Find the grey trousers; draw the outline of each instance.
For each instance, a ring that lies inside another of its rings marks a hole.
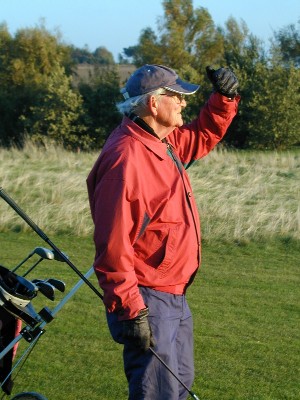
[[[149,321],[155,342],[154,350],[172,370],[188,388],[191,388],[194,378],[193,332],[193,325],[191,313],[184,295],[175,295],[163,292],[156,291],[145,287],[140,287],[140,291],[149,310]],[[124,369],[129,385],[129,400],[185,400],[189,395],[185,388],[177,381],[167,369],[150,351],[144,352],[136,348],[133,343],[125,343],[123,351]],[[122,342],[122,323],[117,320],[117,316],[113,313],[107,313],[108,325],[113,338],[118,342]]]

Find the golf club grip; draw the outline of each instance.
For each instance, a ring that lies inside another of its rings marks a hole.
[[[20,208],[14,201],[4,190],[1,186],[0,188],[0,196],[17,212],[24,220],[40,237],[46,241],[47,241],[48,237],[45,234],[29,217],[24,211],[20,209]]]
[[[101,300],[103,300],[103,296],[91,283],[77,268],[66,256],[54,243],[52,243],[45,233],[32,221],[29,217],[15,202],[4,190],[1,186],[0,188],[0,195],[25,221],[36,233],[58,253],[61,257],[73,270],[90,288]]]

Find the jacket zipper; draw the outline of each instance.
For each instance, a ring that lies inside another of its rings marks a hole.
[[[185,182],[184,181],[182,168],[183,170],[184,168],[181,162],[178,158],[174,153],[172,147],[172,145],[168,142],[166,142],[167,147],[174,162],[178,170],[182,180],[184,189],[186,196],[187,202],[192,215],[194,225],[197,238],[198,245],[200,246],[200,240],[198,232],[197,227],[195,216],[193,212],[191,203],[190,198],[193,194],[187,190]]]

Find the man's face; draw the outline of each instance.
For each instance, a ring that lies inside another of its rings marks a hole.
[[[156,121],[165,128],[170,128],[170,133],[174,128],[182,126],[183,122],[181,112],[184,107],[186,107],[186,102],[183,95],[178,94],[170,91],[166,91],[166,93],[160,94],[158,99],[159,103],[157,110],[158,110]]]

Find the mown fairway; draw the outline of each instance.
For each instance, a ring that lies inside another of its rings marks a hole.
[[[201,400],[299,400],[300,386],[299,325],[300,297],[299,194],[300,160],[299,153],[243,153],[215,152],[191,169],[191,175],[202,218],[203,242],[203,261],[201,269],[187,296],[194,314],[196,377],[193,390]],[[103,304],[90,289],[84,286],[69,301],[49,325],[16,379],[14,394],[26,390],[32,390],[42,393],[50,400],[90,400],[127,399],[126,381],[123,375],[121,349],[110,337],[106,325]],[[69,154],[51,147],[45,154],[31,147],[22,153],[0,151],[1,185],[43,230],[57,246],[68,254],[75,265],[84,273],[90,268],[93,258],[92,227],[89,215],[85,187],[85,178],[97,155]],[[0,198],[0,263],[8,267],[16,266],[35,246],[48,247],[39,237],[24,225],[20,218]],[[29,276],[42,278],[55,277],[65,281],[69,291],[79,279],[67,265],[54,261],[45,261]],[[33,302],[37,310],[46,305],[51,308],[64,296],[58,292],[54,304],[41,295]],[[20,356],[28,343],[22,341],[18,351]],[[94,275],[90,280],[97,285]]]

